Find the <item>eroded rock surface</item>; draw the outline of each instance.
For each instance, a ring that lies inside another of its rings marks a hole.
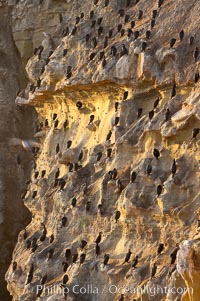
[[[12,8],[12,26],[13,34],[29,79],[26,89],[16,100],[17,104],[34,106],[38,114],[38,127],[34,137],[43,145],[37,154],[29,188],[24,201],[33,216],[31,223],[27,226],[27,239],[23,238],[24,232],[20,233],[12,259],[18,263],[14,273],[11,265],[6,275],[9,291],[15,300],[37,300],[37,287],[47,272],[46,286],[38,298],[45,301],[67,299],[57,289],[62,285],[69,288],[68,300],[107,300],[144,300],[157,301],[198,300],[199,296],[196,280],[199,276],[198,258],[192,261],[193,269],[189,263],[190,256],[183,251],[186,241],[198,241],[199,177],[199,140],[198,131],[200,127],[199,110],[200,93],[198,75],[200,42],[198,20],[200,9],[198,1],[166,0],[158,7],[158,1],[130,1],[130,6],[119,0],[99,1],[62,1],[43,0],[34,5],[32,1],[20,1]],[[99,244],[100,254],[96,257],[96,239],[100,231],[103,236]],[[76,293],[79,288],[73,291],[76,284],[87,288],[86,294]],[[123,264],[128,249],[132,252],[130,262]],[[131,268],[131,261],[138,255],[137,268]],[[183,289],[192,287],[196,294],[185,293]],[[108,264],[103,264],[105,254],[110,254]],[[87,246],[80,248],[80,240],[87,240]],[[64,273],[62,264],[65,260],[69,266]],[[163,250],[158,254],[158,245],[163,243]],[[119,16],[118,9],[124,9],[124,16]],[[70,249],[73,256],[66,256],[66,249]],[[81,253],[86,255],[85,262],[81,263]],[[63,283],[64,274],[68,274],[68,282]],[[176,38],[175,44],[170,48],[170,40]],[[118,286],[119,290],[113,293],[112,285]],[[77,262],[73,263],[74,254],[78,254]],[[157,158],[153,153],[155,148],[159,151]],[[55,236],[53,242],[48,242],[51,235]],[[121,212],[116,223],[116,211]],[[152,277],[152,270],[157,264],[157,269]],[[180,37],[180,31],[184,29],[184,37]],[[144,13],[138,19],[140,9]],[[118,33],[118,24],[123,25]],[[180,267],[183,261],[185,271]]]

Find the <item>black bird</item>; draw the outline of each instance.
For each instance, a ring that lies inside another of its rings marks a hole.
[[[130,259],[132,252],[131,253],[130,248],[127,254],[126,253],[125,259],[123,263],[124,265],[124,263],[128,263]]]
[[[117,116],[118,117],[115,117],[114,125],[116,126],[119,122],[120,120],[121,119]]]
[[[94,53],[91,53],[89,58],[91,59],[89,60],[93,60],[96,54],[97,53],[92,52]]]
[[[122,17],[126,14],[125,13],[124,9],[119,9],[118,13],[120,17]]]
[[[108,263],[110,257],[109,254],[105,254],[104,257],[103,267],[105,267]]]
[[[80,21],[80,17],[78,15],[76,18],[75,24],[78,24]]]
[[[135,180],[137,176],[137,173],[134,171],[132,171],[130,175],[130,183],[134,183]]]
[[[138,263],[138,256],[134,256],[136,257],[134,258],[131,266],[132,268],[136,268],[136,266]]]
[[[78,157],[78,161],[81,161],[83,158],[83,151],[82,149]]]
[[[40,282],[40,285],[44,285],[46,283],[47,279],[47,271],[42,278]]]
[[[85,208],[87,212],[90,211],[91,206],[91,202],[89,201],[88,200],[85,206]]]
[[[46,234],[44,233],[40,236],[40,240],[41,242],[45,241],[46,237]]]
[[[99,244],[101,242],[102,238],[102,232],[99,232],[99,234],[96,239],[95,242],[97,244]]]
[[[124,23],[128,23],[130,16],[128,15],[126,15],[124,19]]]
[[[98,1],[99,0],[95,0],[93,1],[94,5],[97,5]]]
[[[173,98],[176,94],[176,84],[174,82],[171,92],[171,98]]]
[[[55,114],[54,112],[52,119],[54,122],[56,120],[57,116],[56,112]]]
[[[80,245],[81,250],[83,250],[87,244],[87,241],[83,240],[81,240]]]
[[[48,119],[45,119],[45,121],[44,126],[47,127],[49,126],[48,121]]]
[[[116,179],[117,177],[117,169],[115,167],[112,172],[112,179]]]
[[[146,170],[148,176],[149,175],[150,175],[152,171],[152,165],[150,164],[149,163]]]
[[[197,73],[196,71],[195,76],[195,83],[197,83],[199,79],[200,76],[198,71]]]
[[[200,130],[199,128],[194,128],[192,132],[192,138],[196,139],[197,135],[199,134]]]
[[[75,25],[74,28],[72,30],[71,35],[75,35],[77,30],[77,27]]]
[[[72,263],[76,263],[76,262],[78,258],[78,253],[76,253],[72,255]]]
[[[80,16],[81,19],[84,18],[84,12],[82,12]]]
[[[124,186],[119,178],[116,182],[116,185],[120,193],[121,193],[124,188]]]
[[[49,243],[51,244],[54,240],[54,235],[52,233],[49,239]]]
[[[142,43],[141,50],[142,48],[142,52],[144,52],[147,46],[147,43],[145,41]]]
[[[148,30],[146,32],[146,39],[148,40],[150,38],[151,32],[152,31]]]
[[[162,7],[161,6],[164,2],[164,0],[158,0],[158,8]]]
[[[98,204],[98,212],[100,215],[101,217],[103,213],[103,208],[102,204]]]
[[[111,38],[113,34],[113,29],[111,29],[110,31],[109,29],[108,37]]]
[[[172,178],[173,178],[177,170],[176,162],[174,158],[171,170],[172,174]]]
[[[160,243],[158,247],[157,252],[158,255],[161,254],[164,249],[164,244],[162,243]]]
[[[27,277],[26,284],[26,285],[31,283],[33,278],[33,272],[31,273],[29,272]]]
[[[132,29],[128,28],[127,31],[127,36],[130,38],[131,37],[133,33]]]
[[[84,254],[83,252],[80,256],[80,265],[79,266],[84,263],[86,256],[85,252]]]
[[[155,19],[157,15],[157,10],[153,10],[152,14],[152,18]]]
[[[171,264],[170,262],[171,265],[175,263],[178,251],[179,251],[179,248],[178,243],[176,247],[170,255],[171,259]]]
[[[26,249],[30,249],[31,245],[31,240],[27,240],[26,243]]]
[[[122,28],[122,24],[118,24],[117,29],[118,32],[120,32]]]
[[[192,46],[194,42],[194,36],[191,36],[189,40],[189,45]]]
[[[194,57],[196,63],[198,61],[199,53],[199,49],[200,48],[196,47],[194,53]]]
[[[71,139],[70,141],[69,139],[67,142],[67,149],[69,149],[71,147],[72,143]]]
[[[57,128],[59,122],[57,118],[54,124],[54,129],[58,129]]]
[[[157,270],[157,265],[158,264],[154,263],[151,273],[151,277],[152,279],[155,275]]]
[[[63,190],[66,184],[66,181],[62,178],[58,180],[60,181],[59,182],[60,190]]]
[[[13,273],[17,268],[17,262],[15,260],[12,265],[12,267]]]
[[[72,172],[73,168],[73,163],[69,163],[68,166],[69,172]]]
[[[58,168],[55,174],[55,179],[57,179],[59,177],[60,173],[60,169]]]
[[[143,11],[141,10],[139,10],[138,15],[138,20],[141,20],[143,15]]]
[[[104,51],[101,51],[99,55],[99,59],[100,61],[104,58],[105,54]]]
[[[100,253],[100,246],[97,244],[96,243],[95,252],[95,253],[97,257]]]
[[[135,26],[135,21],[133,21],[135,20],[131,21],[131,28],[134,28]]]
[[[154,115],[154,111],[153,110],[149,112],[149,117],[150,121],[153,119]]]
[[[24,229],[23,238],[25,241],[28,236],[26,229]]]
[[[97,45],[97,40],[95,36],[92,40],[93,44],[93,47],[94,49]]]
[[[66,78],[69,79],[72,75],[72,68],[73,67],[69,66],[67,68],[67,73]]]
[[[112,148],[108,148],[110,149],[107,149],[107,157],[110,158],[112,153]]]
[[[112,135],[112,131],[110,130],[106,137],[106,141],[109,141]]]
[[[68,125],[68,121],[67,118],[63,124],[64,129],[66,129],[66,128]]]
[[[82,107],[83,105],[79,100],[76,104],[77,109],[80,110]]]
[[[70,260],[72,255],[71,250],[72,249],[66,249],[65,254],[65,256],[66,260]]]
[[[162,193],[162,189],[163,189],[162,185],[158,185],[157,188],[157,196],[158,196]]]
[[[117,112],[119,104],[119,102],[115,102],[115,112]]]
[[[86,43],[89,41],[90,37],[90,35],[88,34],[86,34],[85,39]]]
[[[134,37],[136,40],[139,36],[139,31],[135,31],[134,33]]]
[[[120,33],[121,37],[124,36],[125,32],[125,29],[121,29],[121,35]]]
[[[154,110],[158,105],[160,100],[159,99],[158,97],[154,102]]]
[[[143,109],[142,108],[138,108],[137,115],[138,120],[141,116],[143,111]]]
[[[122,51],[121,49],[120,57],[125,56],[123,55],[128,55],[128,50],[125,45],[126,44],[122,44]]]
[[[37,179],[39,175],[39,171],[36,171],[34,174],[34,178]]]
[[[160,158],[160,153],[158,149],[154,149],[153,152],[154,157],[158,160],[159,156]]]
[[[100,160],[102,156],[102,152],[98,152],[97,155],[97,162],[100,161]]]
[[[63,49],[63,57],[65,57],[67,55],[68,49],[66,48],[67,49]]]
[[[103,18],[101,16],[99,19],[98,17],[97,24],[99,26],[100,26],[102,22]]]
[[[73,207],[77,206],[76,205],[77,200],[76,197],[73,197],[71,201],[71,206]]]
[[[91,20],[94,16],[94,11],[90,11],[90,18]]]
[[[59,22],[62,23],[63,21],[63,17],[61,13],[59,13]]]
[[[111,55],[116,56],[117,52],[117,48],[113,45],[111,48]]]
[[[58,154],[60,150],[59,142],[56,146],[56,154]]]
[[[96,20],[93,20],[91,24],[91,28],[93,28],[95,26],[96,22]]]
[[[106,35],[104,42],[104,48],[106,48],[108,44],[108,37]]]
[[[69,266],[70,265],[66,262],[62,262],[63,270],[64,274],[66,272]]]
[[[67,221],[67,217],[65,216],[64,216],[61,221],[61,228],[66,226]]]
[[[32,198],[34,199],[35,198],[37,194],[37,190],[35,191],[33,191]]]
[[[115,218],[116,224],[119,219],[121,215],[121,212],[117,210],[115,213]]]
[[[63,35],[64,38],[66,36],[69,35],[69,27],[67,26],[63,31],[62,35]]]
[[[130,92],[126,91],[125,91],[123,95],[123,100],[126,100],[128,97],[128,93]]]
[[[51,258],[52,259],[54,253],[54,249],[52,248],[48,250],[47,255],[48,253],[47,260],[48,262]]]
[[[100,37],[100,36],[103,32],[103,27],[101,25],[98,29],[98,37]]]
[[[105,57],[104,58],[101,65],[102,65],[103,70],[104,69],[107,63]]]
[[[67,274],[66,274],[63,276],[62,283],[64,285],[68,282],[69,278]]]
[[[165,114],[165,121],[171,120],[170,119],[171,114],[169,108],[167,108]]]
[[[176,41],[175,37],[174,39],[173,37],[170,41],[170,48],[171,48],[175,45]]]
[[[105,0],[105,6],[106,8],[109,4],[109,0]]]
[[[184,31],[182,29],[179,34],[180,41],[182,41],[184,37]]]
[[[151,29],[153,29],[155,25],[155,19],[151,19]]]

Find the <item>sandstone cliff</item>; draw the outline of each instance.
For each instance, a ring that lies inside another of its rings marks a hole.
[[[195,301],[199,300],[199,230],[197,222],[199,218],[199,140],[198,131],[200,127],[199,54],[200,41],[199,32],[200,4],[195,0],[187,1],[180,0],[148,1],[142,0],[56,1],[51,0],[6,2],[4,7],[11,6],[11,25],[15,42],[20,52],[22,63],[27,72],[28,84],[15,100],[20,109],[34,108],[37,112],[38,124],[34,138],[43,145],[35,154],[35,163],[23,202],[32,214],[32,220],[26,228],[27,236],[24,240],[24,231],[20,232],[13,254],[12,262],[6,276],[9,291],[15,300],[42,300],[46,301],[67,300],[114,300]],[[36,298],[38,286],[42,281],[45,286]],[[100,243],[95,242],[100,232],[102,233]],[[80,246],[81,240],[87,241],[87,246]],[[129,249],[131,257],[124,261]],[[69,293],[62,297],[62,292],[68,289]],[[138,256],[138,263],[132,263]]]

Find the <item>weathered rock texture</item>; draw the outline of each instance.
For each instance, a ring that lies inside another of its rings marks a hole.
[[[19,1],[12,9],[12,24],[13,34],[30,82],[23,94],[15,100],[19,104],[25,103],[37,109],[39,129],[34,136],[43,144],[37,155],[25,203],[33,217],[27,228],[28,237],[25,241],[21,231],[13,255],[13,261],[18,263],[14,273],[11,265],[6,275],[9,291],[15,300],[36,300],[36,290],[43,276],[47,273],[46,287],[39,298],[45,301],[66,299],[56,289],[60,288],[64,274],[62,262],[66,261],[65,254],[66,249],[71,249],[72,254],[78,253],[77,263],[72,264],[72,258],[67,259],[69,266],[66,272],[69,278],[66,286],[70,289],[66,300],[104,300],[108,301],[123,300],[186,301],[199,299],[199,237],[197,223],[199,216],[199,138],[192,138],[193,128],[200,128],[200,96],[198,76],[199,68],[199,57],[194,58],[195,49],[200,46],[199,25],[200,5],[198,1],[165,0],[159,8],[156,0],[131,0],[127,8],[126,1],[110,0],[108,6],[101,0],[95,6],[93,1],[45,1]],[[129,249],[133,252],[130,261],[138,254],[138,264],[134,270],[129,263],[123,264],[125,256]],[[75,284],[85,287],[92,284],[93,290],[84,294],[72,293]],[[95,255],[95,238],[102,232],[99,257]],[[177,258],[172,265],[170,255],[178,244],[180,248]],[[27,249],[27,242],[37,238],[36,250]],[[47,232],[46,238],[42,243],[40,239],[43,229],[41,223],[45,224]],[[129,17],[127,22],[117,12],[122,8]],[[158,264],[155,277],[150,277],[154,262]],[[134,19],[135,25],[129,38],[126,34]],[[110,254],[108,265],[103,266],[104,254]],[[157,251],[159,243],[164,243],[164,249],[159,256]],[[87,255],[85,261],[80,267],[80,256],[83,252]],[[153,155],[154,148],[159,150],[161,156],[157,160]],[[134,182],[130,184],[130,174],[134,171],[137,175]],[[87,246],[81,251],[80,244],[82,239],[87,240]],[[114,284],[120,289],[113,294],[109,289]],[[83,11],[83,16],[74,29],[76,19]],[[117,223],[114,218],[117,209],[121,214]],[[55,250],[51,259],[47,259],[49,249]],[[34,267],[33,277],[30,281],[30,269],[32,263]],[[176,172],[171,172],[174,159],[176,163]],[[179,33],[184,29],[184,37],[180,42]],[[177,39],[175,45],[170,47],[171,38]],[[124,35],[116,29],[121,23]],[[147,175],[147,166],[152,165],[152,171]],[[104,44],[111,29],[113,35]],[[162,186],[161,193],[157,195],[158,184]],[[140,9],[144,13],[139,21],[138,16]],[[146,40],[147,48],[142,52],[142,46]],[[154,116],[150,121],[149,112],[153,110]],[[49,244],[49,238],[53,233],[54,241]],[[145,35],[149,29],[151,34],[148,40]],[[142,108],[141,117],[137,117],[139,108]],[[195,41],[190,46],[190,39],[193,35]],[[112,173],[115,168],[118,172],[115,178]],[[139,37],[134,38],[135,31],[139,31]],[[75,197],[77,202],[72,206],[71,201]],[[54,180],[58,168],[61,173]],[[122,54],[123,43],[127,50]],[[140,289],[149,287],[143,294]],[[94,16],[90,18],[90,11],[94,11]],[[101,24],[97,24],[99,18],[103,18]],[[41,45],[39,49],[33,53],[33,49]],[[86,42],[85,38],[88,33],[90,39]],[[160,101],[154,108],[156,98]],[[71,146],[67,145],[69,140],[73,141]],[[111,156],[106,154],[111,148]],[[39,176],[35,178],[35,172],[39,172]],[[95,118],[90,122],[91,114]],[[43,169],[47,173],[42,177]],[[94,19],[96,24],[91,28]],[[152,22],[153,10],[155,18]],[[125,90],[129,94],[124,97]],[[38,194],[33,197],[34,190]],[[136,293],[133,288],[139,288]],[[169,113],[166,119],[167,108]]]

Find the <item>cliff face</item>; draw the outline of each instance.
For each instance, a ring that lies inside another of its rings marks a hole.
[[[200,44],[198,17],[200,13],[200,5],[196,0],[186,1],[122,1],[117,0],[103,1],[43,1],[34,4],[30,1],[20,1],[12,8],[12,24],[13,36],[22,58],[22,63],[26,67],[29,83],[24,91],[16,99],[16,103],[36,108],[38,115],[38,127],[35,137],[42,145],[35,158],[35,164],[24,203],[34,217],[26,229],[28,238],[23,238],[24,232],[20,233],[13,254],[13,261],[6,275],[9,291],[15,300],[37,300],[36,294],[42,300],[144,300],[165,301],[180,300],[197,301],[199,297],[199,236],[197,224],[199,217],[199,141],[200,115],[199,106],[200,98],[198,74],[199,70],[199,59],[198,48]],[[46,272],[47,278],[42,292],[41,280]],[[99,232],[103,232],[101,240],[97,245],[95,241]],[[138,263],[132,267],[134,257],[138,255]],[[88,244],[82,249],[80,244],[83,239]],[[130,260],[124,257],[131,249]],[[68,297],[61,294],[68,289]],[[18,264],[13,272],[13,262]],[[68,265],[67,271],[62,270]],[[95,254],[99,249],[101,254]]]

